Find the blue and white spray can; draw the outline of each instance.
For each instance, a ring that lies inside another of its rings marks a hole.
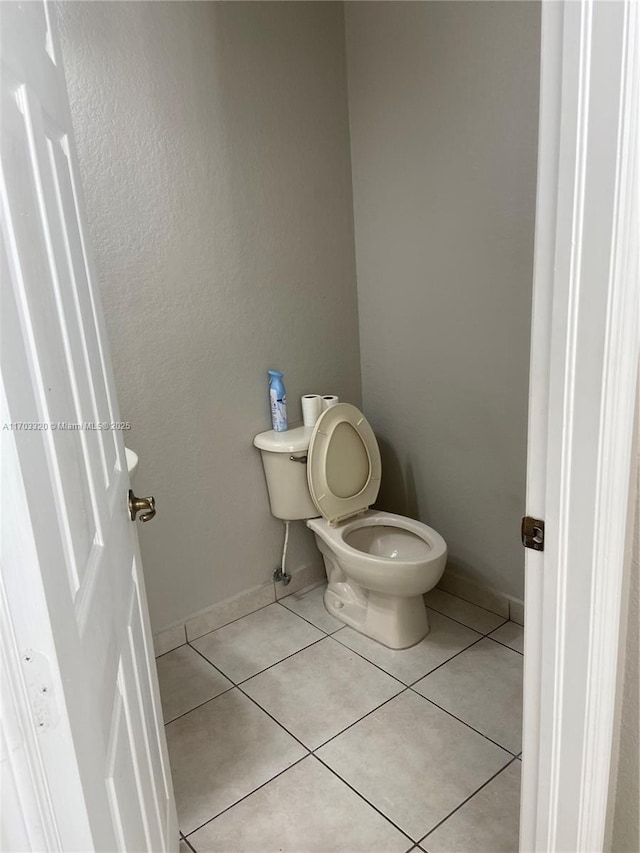
[[[277,432],[288,430],[287,410],[286,405],[286,392],[283,380],[283,374],[275,370],[268,370],[269,380],[270,403],[272,424],[273,430]]]

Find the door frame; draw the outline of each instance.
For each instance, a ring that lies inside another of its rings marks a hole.
[[[638,178],[640,47],[640,12],[633,0],[542,3],[539,151],[533,303],[526,513],[546,521],[544,552],[526,551],[525,683],[520,848],[523,853],[603,850],[613,736],[622,586],[627,528],[639,343],[639,251]]]

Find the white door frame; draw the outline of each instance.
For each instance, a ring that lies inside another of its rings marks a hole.
[[[520,848],[524,853],[589,852],[603,850],[612,742],[621,599],[636,385],[638,374],[639,306],[638,136],[640,63],[639,9],[633,0],[567,2],[542,5],[541,95],[528,454],[527,514],[546,520],[545,552],[526,552],[525,692]]]

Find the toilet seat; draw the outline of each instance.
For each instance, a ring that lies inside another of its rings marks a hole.
[[[366,511],[375,501],[379,492],[381,477],[381,460],[378,444],[372,429],[362,412],[351,404],[340,403],[324,411],[316,423],[309,445],[307,465],[308,486],[314,504],[325,519],[333,525]]]

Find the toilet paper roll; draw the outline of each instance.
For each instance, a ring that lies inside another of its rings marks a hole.
[[[318,395],[310,394],[301,397],[301,406],[304,426],[314,426],[323,409],[322,398]]]
[[[321,397],[322,401],[322,411],[323,411],[334,406],[340,402],[339,397],[334,395],[325,395]]]

